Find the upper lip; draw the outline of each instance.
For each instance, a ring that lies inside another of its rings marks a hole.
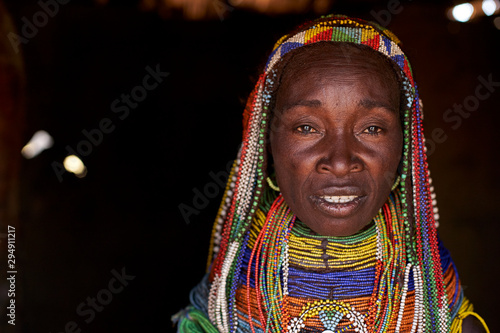
[[[323,188],[315,193],[313,196],[319,197],[326,196],[358,196],[356,197],[364,196],[363,192],[359,187],[355,186],[328,186],[330,187]]]

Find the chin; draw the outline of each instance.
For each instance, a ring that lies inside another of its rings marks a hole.
[[[327,220],[320,223],[310,223],[299,218],[303,223],[307,225],[310,229],[319,235],[333,237],[342,237],[354,235],[363,229],[370,224],[372,220],[368,221],[367,223],[363,223],[356,221],[349,221]]]

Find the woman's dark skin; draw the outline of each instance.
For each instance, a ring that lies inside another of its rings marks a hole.
[[[346,49],[318,44],[303,55],[296,55],[287,67],[280,86],[277,92],[270,143],[278,185],[285,200],[298,218],[318,234],[330,236],[346,236],[354,234],[370,223],[389,196],[401,157],[403,136],[399,116],[400,93],[398,83],[390,65],[373,55],[370,50],[358,50],[346,54]],[[320,50],[326,47],[326,53]],[[330,201],[347,201],[338,203]],[[318,48],[318,52],[310,52]]]
[[[278,185],[286,202],[299,219],[320,235],[335,236],[345,236],[355,234],[368,225],[386,201],[396,177],[402,151],[403,136],[400,118],[400,87],[396,76],[391,66],[372,50],[324,43],[318,43],[295,55],[286,66],[277,92],[270,136],[270,149],[273,160]],[[485,331],[472,316],[463,320],[463,332],[473,333]],[[346,201],[336,203],[328,201]]]

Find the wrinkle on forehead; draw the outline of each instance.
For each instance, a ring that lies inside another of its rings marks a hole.
[[[326,85],[331,84],[342,86],[348,89],[350,85],[360,80],[370,80],[377,84],[382,86],[389,92],[390,98],[399,108],[401,92],[397,75],[389,60],[383,55],[367,47],[348,43],[336,43],[320,42],[302,48],[287,59],[282,69],[277,90],[275,94],[276,99],[286,91],[301,89],[294,84],[305,76],[313,77],[315,82]],[[275,112],[283,112],[281,108]]]
[[[360,50],[352,47],[344,48],[339,47],[334,44],[322,44],[318,43],[318,46],[314,45],[307,49],[294,55],[283,68],[282,81],[286,81],[291,76],[301,75],[302,73],[312,71],[318,74],[322,74],[325,71],[335,67],[344,80],[349,81],[354,76],[359,76],[366,75],[367,70],[375,71],[382,76],[386,76],[389,81],[398,81],[392,67],[385,57],[370,49],[364,49]]]

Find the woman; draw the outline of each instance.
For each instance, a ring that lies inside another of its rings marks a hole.
[[[244,135],[240,152],[234,164],[214,229],[207,277],[191,292],[192,305],[176,316],[180,332],[455,332],[480,332],[488,329],[464,295],[453,262],[437,236],[435,210],[426,161],[421,104],[408,60],[399,47],[397,38],[390,32],[375,24],[342,16],[328,16],[306,24],[278,41],[258,82],[248,101],[244,114]]]

